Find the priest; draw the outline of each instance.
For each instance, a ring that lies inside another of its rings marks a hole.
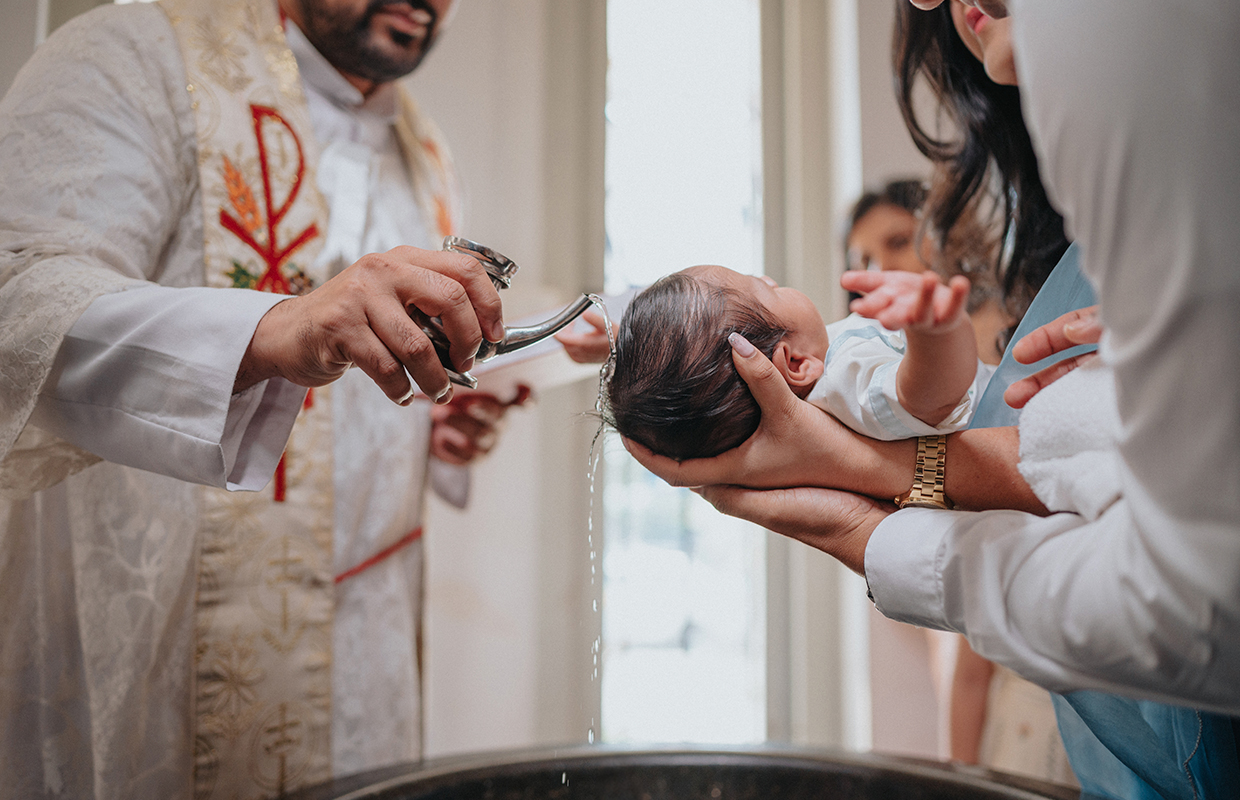
[[[442,317],[453,343],[452,364],[467,370],[480,341],[502,336],[500,300],[477,261],[437,249],[459,220],[452,161],[435,128],[395,80],[415,69],[449,19],[453,0],[164,0],[160,3],[102,7],[63,26],[36,52],[0,105],[0,622],[0,769],[8,796],[95,798],[267,798],[338,775],[417,757],[420,751],[421,514],[427,486],[463,503],[468,483],[460,469],[492,442],[501,407],[493,399],[454,408],[446,373],[407,309]]]

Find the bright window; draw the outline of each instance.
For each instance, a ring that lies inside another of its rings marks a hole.
[[[609,0],[606,172],[606,291],[617,293],[694,264],[713,263],[756,275],[762,272],[759,0]],[[605,446],[602,687],[602,740],[609,742],[757,743],[765,738],[765,537],[757,527],[721,515],[689,491],[672,489],[637,465],[613,437]]]

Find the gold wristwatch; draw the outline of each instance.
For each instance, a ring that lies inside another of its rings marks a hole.
[[[945,474],[946,436],[942,435],[918,436],[917,455],[913,482],[911,490],[893,499],[898,508],[921,507],[927,508],[950,509],[954,506],[945,494]]]

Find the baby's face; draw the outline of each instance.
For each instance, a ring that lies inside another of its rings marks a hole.
[[[721,266],[703,265],[687,268],[683,273],[705,283],[733,290],[757,300],[789,331],[785,339],[803,351],[824,360],[829,344],[824,321],[811,300],[799,290],[781,286],[769,277],[745,275]]]

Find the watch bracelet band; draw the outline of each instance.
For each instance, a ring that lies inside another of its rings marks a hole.
[[[954,506],[945,494],[945,470],[946,436],[942,435],[918,436],[917,454],[913,484],[909,492],[894,499],[898,508],[921,507],[950,509]]]

